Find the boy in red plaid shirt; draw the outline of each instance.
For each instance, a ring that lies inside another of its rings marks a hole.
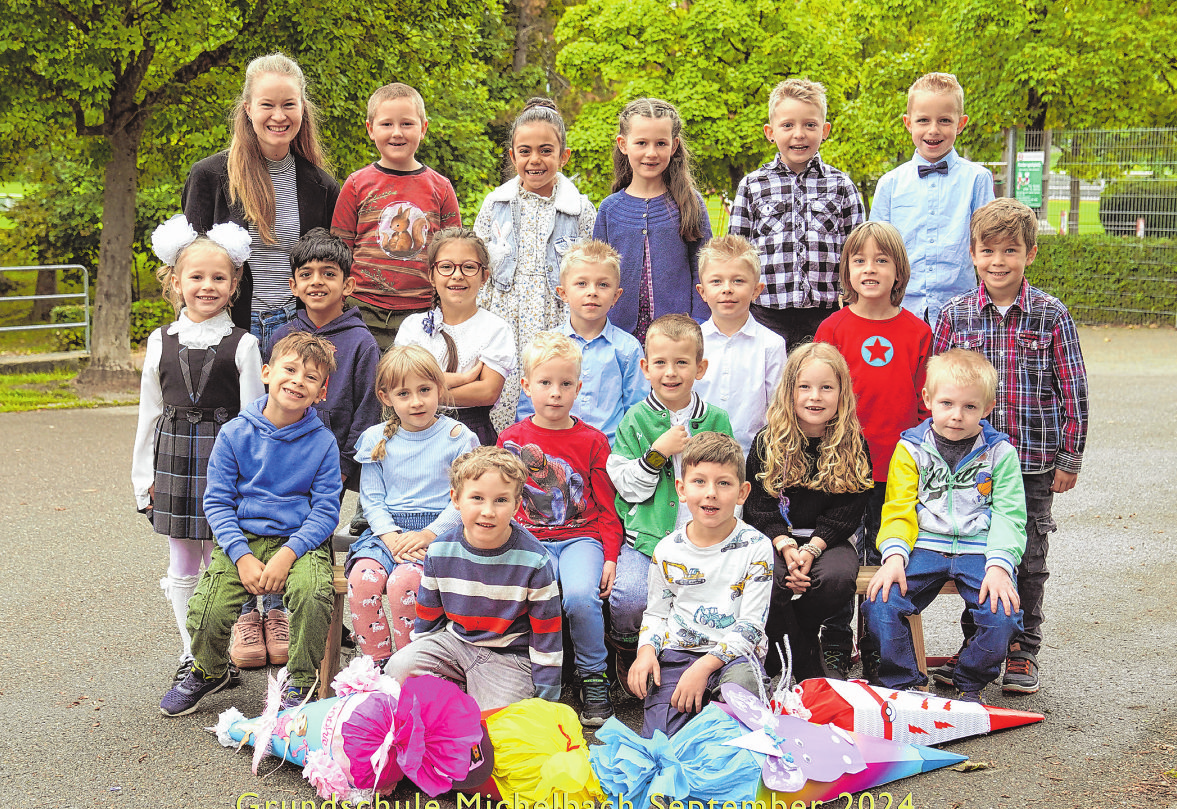
[[[1027,283],[1024,270],[1036,257],[1038,224],[1034,211],[1016,200],[1002,197],[980,208],[971,219],[970,253],[981,281],[979,289],[952,299],[941,312],[934,332],[933,355],[957,347],[982,352],[998,370],[997,403],[989,418],[991,425],[1006,434],[1018,451],[1027,501],[1027,548],[1017,571],[1017,583],[1024,615],[1024,630],[1010,643],[1002,684],[1003,692],[1032,694],[1039,690],[1037,653],[1041,645],[1048,534],[1057,529],[1051,514],[1053,495],[1073,489],[1080,469],[1088,421],[1088,385],[1078,334],[1069,312],[1060,301]],[[938,683],[950,682],[956,656],[931,674]],[[973,627],[961,616],[967,643]]]

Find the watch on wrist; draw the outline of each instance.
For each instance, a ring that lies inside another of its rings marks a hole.
[[[657,470],[661,470],[668,460],[666,456],[651,447],[643,457],[643,461],[651,467]]]

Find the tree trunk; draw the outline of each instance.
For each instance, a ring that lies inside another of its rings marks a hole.
[[[531,29],[534,24],[534,18],[531,0],[516,0],[515,4],[518,14],[515,35],[512,69],[515,74],[522,73],[528,64],[528,52]]]
[[[53,295],[58,293],[57,276],[57,270],[45,270],[37,273],[34,295]],[[58,300],[52,300],[38,299],[33,302],[32,311],[30,317],[34,322],[48,322],[52,308],[62,302]]]
[[[131,362],[129,334],[131,271],[138,175],[137,156],[145,121],[137,115],[124,127],[115,127],[108,138],[112,154],[105,168],[102,227],[96,289],[90,365],[78,375],[77,385],[98,390],[132,390],[138,388],[138,375]]]

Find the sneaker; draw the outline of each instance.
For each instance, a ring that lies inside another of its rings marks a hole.
[[[288,686],[285,690],[282,697],[280,705],[280,710],[285,710],[297,707],[306,702],[312,701],[313,697],[311,687],[302,687]]]
[[[1002,679],[1002,692],[1011,693],[1032,694],[1038,692],[1040,688],[1038,672],[1039,668],[1034,653],[1012,648],[1007,656],[1004,675]]]
[[[242,676],[241,669],[231,662],[228,665],[228,670],[229,680],[224,689],[231,689],[239,687],[242,683]]]
[[[615,714],[609,695],[609,683],[607,677],[604,673],[594,673],[583,676],[580,692],[582,706],[579,717],[582,724],[587,727],[599,727]]]
[[[217,692],[226,686],[229,678],[228,672],[218,678],[208,678],[197,666],[193,665],[183,681],[173,686],[165,695],[160,704],[161,714],[171,717],[186,715],[194,711],[204,697]]]
[[[962,691],[958,690],[953,698],[955,701],[966,702],[977,704],[982,704],[981,695],[981,691]]]
[[[173,685],[179,684],[185,680],[193,667],[195,661],[191,658],[184,658],[181,662],[173,677]]]
[[[871,649],[863,652],[862,657],[862,678],[872,685],[882,685],[879,676],[879,671],[881,660],[881,655],[879,650]]]
[[[268,660],[271,665],[284,665],[288,662],[289,654],[289,628],[288,617],[285,611],[281,609],[272,609],[267,614],[263,622],[264,645]]]
[[[616,679],[622,693],[635,699],[639,698],[629,689],[628,682],[628,675],[631,667],[635,661],[635,654],[632,649],[627,647],[617,646],[615,649],[615,655],[614,659]]]
[[[828,648],[824,650],[824,660],[825,666],[832,677],[840,680],[844,680],[848,679],[850,669],[852,665],[852,654],[850,650],[838,648]]]
[[[239,617],[232,629],[229,655],[232,663],[242,669],[252,669],[261,668],[266,665],[267,653],[263,633],[263,624],[260,612],[256,609]]]
[[[962,644],[961,648],[942,664],[930,670],[929,673],[932,679],[936,684],[951,687],[953,686],[953,675],[959,662],[961,652],[966,647]]]

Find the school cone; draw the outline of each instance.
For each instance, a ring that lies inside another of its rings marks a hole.
[[[830,723],[846,730],[897,741],[932,745],[1043,721],[1041,714],[942,698],[925,692],[895,690],[872,686],[861,680],[842,681],[828,678],[816,678],[804,681],[794,688],[805,708],[811,712],[810,721],[821,724]]]

